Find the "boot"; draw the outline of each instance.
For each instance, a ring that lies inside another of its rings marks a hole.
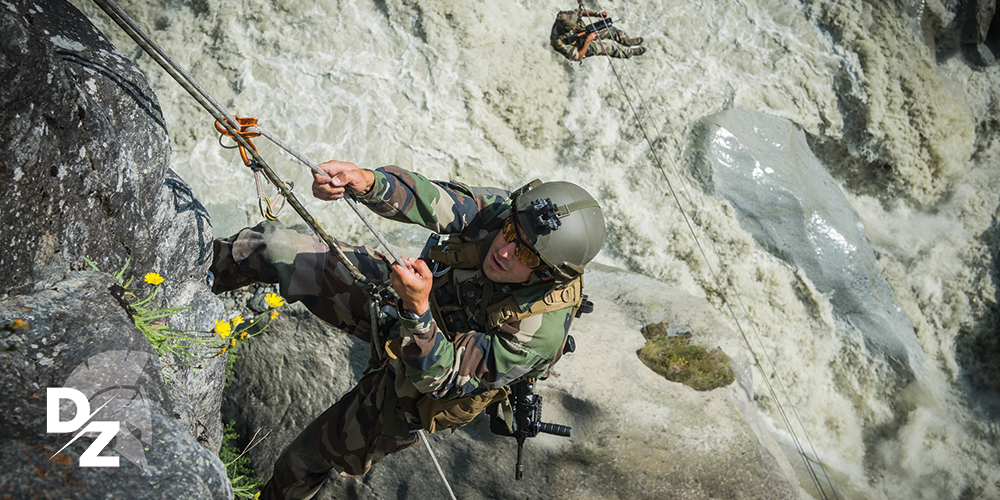
[[[644,41],[642,37],[636,37],[631,39],[630,40],[630,46],[634,46],[641,45]]]
[[[631,49],[631,52],[632,56],[639,56],[644,54],[647,48],[643,47],[636,47]]]

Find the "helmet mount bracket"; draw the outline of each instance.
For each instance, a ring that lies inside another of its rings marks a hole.
[[[560,214],[559,207],[549,198],[538,198],[530,203],[524,210],[527,220],[532,223],[535,234],[540,235],[544,235],[558,229],[561,224],[560,217],[564,217],[565,215]]]

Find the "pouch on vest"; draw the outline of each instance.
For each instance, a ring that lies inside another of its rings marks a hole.
[[[583,300],[583,274],[572,280],[563,287],[552,291],[525,311],[522,310],[514,297],[508,297],[504,300],[490,305],[487,310],[487,329],[494,329],[504,324],[522,320],[526,318],[570,307],[579,309]]]
[[[432,397],[425,394],[416,403],[417,412],[423,427],[429,434],[444,429],[463,427],[470,422],[487,407],[496,402],[507,401],[510,391],[508,387],[504,386],[497,389],[490,390],[473,396],[467,396],[444,400]],[[398,359],[401,351],[401,338],[397,337],[385,344],[387,354],[394,359]]]
[[[440,430],[462,427],[470,422],[487,407],[495,402],[506,401],[509,395],[509,389],[505,386],[472,396],[461,397],[449,400],[443,400],[427,396],[422,397],[416,405],[424,429],[430,434]]]

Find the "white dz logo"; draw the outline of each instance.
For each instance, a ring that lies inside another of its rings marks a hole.
[[[80,467],[116,467],[120,465],[118,456],[103,456],[99,454],[117,436],[115,449],[119,454],[138,466],[145,472],[149,472],[143,449],[142,441],[149,444],[151,440],[151,416],[145,390],[135,384],[149,355],[141,352],[111,351],[89,358],[87,363],[79,365],[67,379],[63,387],[47,387],[47,433],[77,433],[52,458],[85,434],[96,435],[94,441],[80,456],[79,463]],[[129,422],[140,435],[139,440],[124,423]],[[97,407],[91,414],[92,406]]]
[[[79,462],[80,466],[91,467],[119,467],[119,456],[99,456],[98,454],[118,433],[120,429],[120,421],[93,421],[87,422],[112,401],[105,402],[95,413],[90,414],[90,406],[86,395],[75,389],[66,387],[56,388],[49,387],[47,391],[47,433],[70,433],[84,427],[79,433],[56,454],[60,452],[82,435],[89,432],[95,432],[100,433],[92,444],[80,457]],[[69,400],[75,404],[75,417],[65,422],[60,420],[60,400]]]

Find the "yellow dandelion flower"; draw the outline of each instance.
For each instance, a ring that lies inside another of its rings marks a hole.
[[[219,335],[223,338],[226,338],[231,332],[231,327],[229,322],[222,320],[224,321],[216,321],[213,331]]]
[[[157,285],[161,284],[164,280],[164,278],[156,273],[151,272],[144,275],[144,281],[151,285]]]
[[[245,340],[248,336],[249,335],[247,331],[243,331],[240,335],[240,340]]]
[[[272,311],[270,315],[270,319],[273,320],[279,316],[279,315],[278,311]]]
[[[236,339],[235,337],[231,339],[230,344],[231,347],[235,347],[236,343]]]
[[[217,353],[217,355],[221,355],[225,353],[226,353],[226,347],[222,347]]]
[[[282,297],[275,293],[269,293],[265,295],[265,300],[270,308],[276,308],[285,304]]]
[[[238,316],[233,317],[231,321],[231,324],[233,328],[234,328],[241,324],[245,322],[244,318],[240,315],[236,315]]]
[[[255,493],[254,498],[253,496],[254,500],[255,500],[259,499],[260,495],[260,492],[256,492],[258,493]]]

